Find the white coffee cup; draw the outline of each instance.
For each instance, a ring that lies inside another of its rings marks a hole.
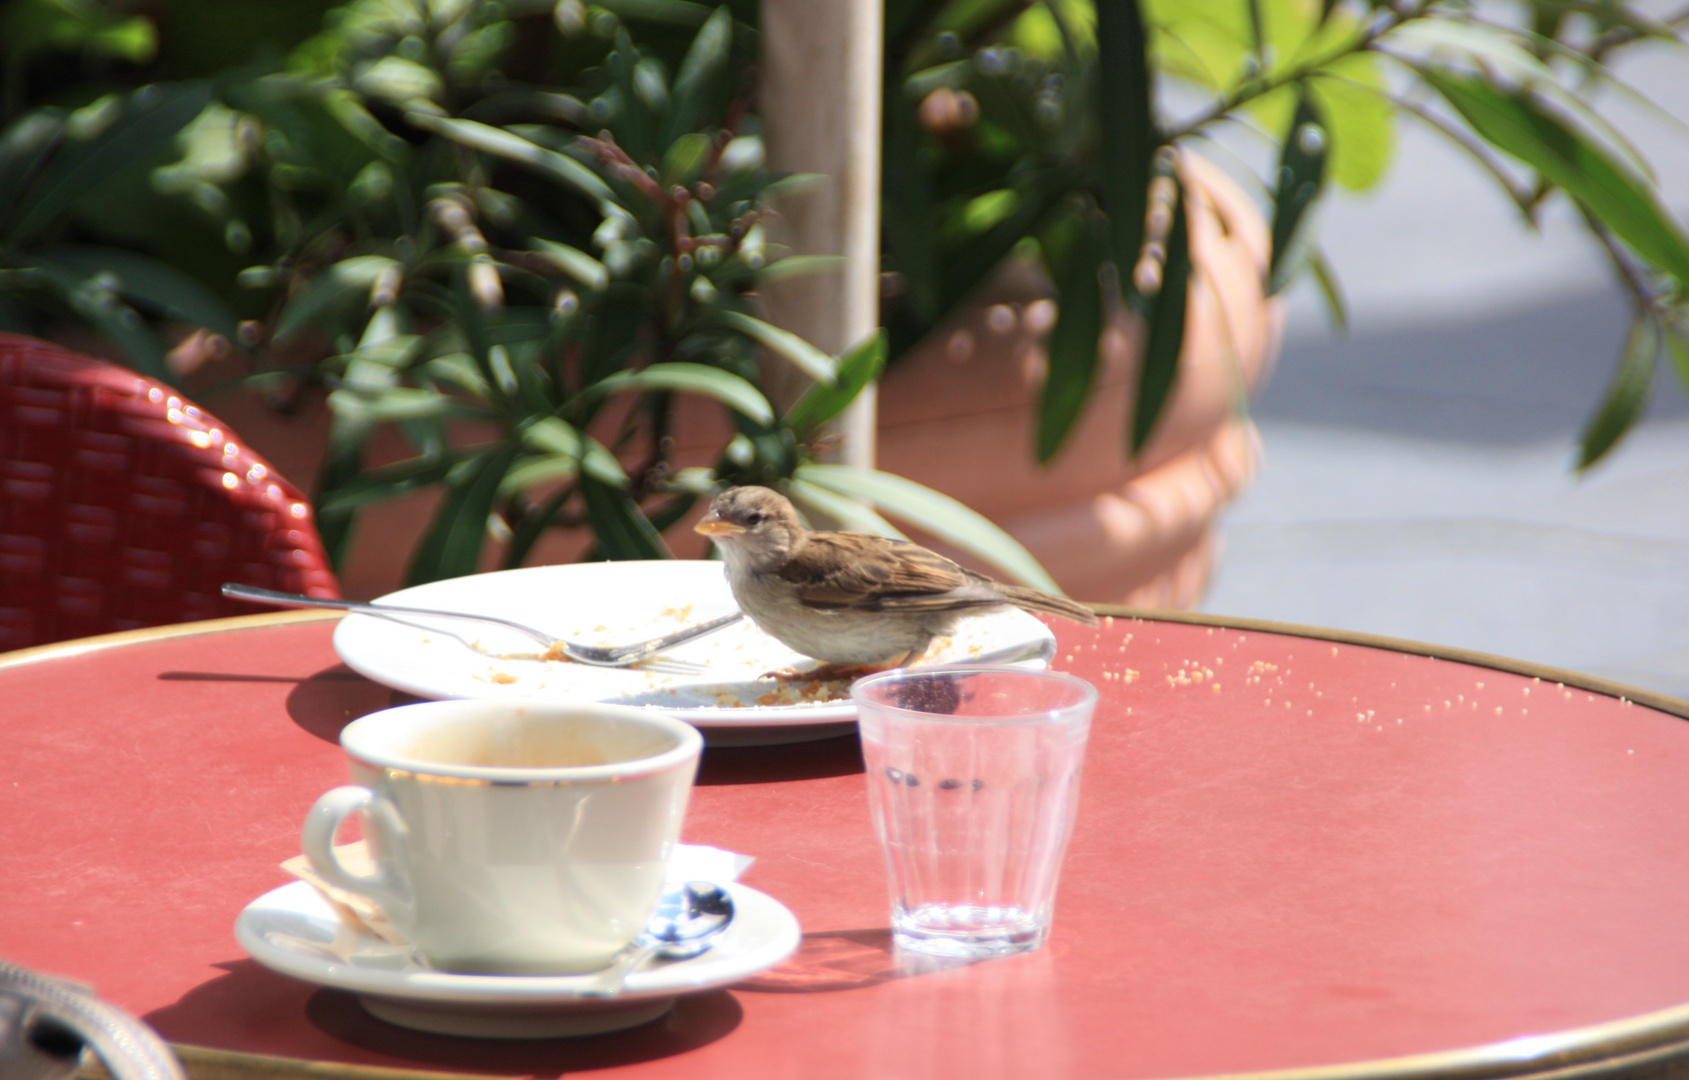
[[[480,701],[435,701],[388,709],[356,720],[340,734],[354,784],[329,791],[312,808],[303,828],[302,847],[315,872],[333,886],[369,897],[437,970],[474,973],[569,974],[601,969],[645,927],[658,903],[671,850],[678,840],[703,741],[687,723],[644,709],[613,705]],[[356,875],[340,864],[332,848],[342,821],[360,811],[375,871]]]

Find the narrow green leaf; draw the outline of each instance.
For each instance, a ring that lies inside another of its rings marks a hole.
[[[822,426],[844,411],[860,394],[865,387],[879,378],[884,368],[887,352],[887,341],[884,331],[877,330],[839,356],[836,364],[837,381],[831,386],[818,382],[809,387],[787,412],[784,421],[799,442],[806,442],[817,433]]]
[[[536,488],[573,480],[580,474],[580,459],[570,455],[546,455],[537,457],[531,456],[525,458],[507,473],[500,490],[500,497],[507,497]]]
[[[150,257],[121,249],[83,245],[65,245],[47,249],[46,256],[89,277],[103,271],[115,275],[118,280],[116,291],[132,302],[161,315],[186,322],[224,336],[232,342],[238,340],[238,323],[233,313],[222,299],[199,281],[171,265]]]
[[[659,181],[666,189],[676,186],[689,187],[701,176],[712,152],[713,144],[709,136],[701,132],[689,132],[681,135],[669,144],[663,156],[659,172]]]
[[[117,345],[135,370],[168,385],[175,385],[176,380],[166,365],[164,344],[158,335],[134,309],[125,303],[96,276],[89,276],[48,258],[39,258],[21,265],[20,269],[46,284],[74,311],[96,330]]]
[[[364,450],[374,425],[344,417],[332,417],[326,451],[316,478],[316,518],[319,534],[332,564],[337,570],[343,567],[352,545],[357,523],[357,512],[352,509],[329,508],[324,504],[330,494],[355,481],[363,471]]]
[[[273,339],[278,342],[286,340],[306,326],[319,321],[335,310],[350,307],[353,303],[366,300],[368,291],[383,271],[400,265],[396,260],[382,256],[360,256],[343,260],[315,276],[288,301],[277,321]]]
[[[1146,203],[1157,136],[1152,112],[1151,77],[1147,59],[1147,38],[1137,0],[1101,0],[1097,3],[1098,97],[1096,113],[1100,140],[1103,204],[1109,218],[1109,250],[1124,285],[1129,281],[1143,242]]]
[[[604,484],[590,477],[583,477],[581,487],[587,506],[589,520],[596,538],[599,552],[605,559],[613,561],[673,558],[660,534],[623,489]]]
[[[1689,287],[1689,245],[1676,222],[1662,209],[1648,188],[1591,142],[1539,108],[1528,95],[1503,93],[1478,78],[1423,68],[1419,72],[1484,139],[1528,165],[1584,205],[1642,258],[1676,278],[1681,286]]]
[[[712,103],[724,91],[733,34],[732,14],[724,4],[715,10],[703,24],[694,38],[675,77],[670,110],[659,141],[659,147],[670,148],[687,133],[696,133]]]
[[[609,273],[603,263],[574,247],[539,237],[533,237],[530,241],[530,249],[541,255],[586,288],[596,291],[604,288],[609,283]]]
[[[1071,432],[1090,397],[1095,380],[1105,300],[1100,279],[1106,257],[1102,234],[1089,214],[1068,218],[1041,238],[1041,245],[1060,300],[1057,320],[1047,341],[1047,374],[1040,394],[1036,446],[1037,459],[1042,463],[1052,461]]]
[[[3,224],[11,215],[25,186],[48,162],[60,144],[66,124],[62,109],[41,109],[22,115],[0,134],[0,236],[6,235]]]
[[[708,5],[687,0],[601,0],[599,5],[623,18],[631,18],[687,27],[699,26],[707,21],[711,14],[711,9]]]
[[[1678,375],[1685,387],[1689,389],[1689,334],[1671,327],[1665,334],[1665,341]]]
[[[694,394],[714,399],[761,425],[773,424],[774,410],[760,389],[742,377],[708,365],[684,362],[652,364],[642,369],[617,373],[588,388],[586,392],[605,395],[631,391],[645,392],[666,391]]]
[[[796,469],[792,477],[838,493],[867,500],[891,514],[987,562],[1015,581],[1051,592],[1060,592],[1057,584],[1020,543],[982,515],[949,496],[890,473],[831,464],[805,464]]]
[[[817,382],[832,385],[838,379],[834,360],[825,353],[793,333],[739,312],[721,311],[717,316],[723,324],[748,336],[789,361]]]
[[[318,507],[320,513],[339,513],[357,509],[373,503],[412,493],[430,485],[442,482],[450,472],[470,455],[459,450],[438,458],[414,458],[367,472],[350,476],[340,481],[330,490],[324,490]]]
[[[615,202],[612,190],[596,173],[572,158],[529,141],[505,129],[468,120],[437,116],[415,111],[406,113],[406,118],[412,125],[437,134],[461,145],[513,161],[570,188],[596,203]]]
[[[1272,296],[1283,290],[1306,264],[1311,251],[1311,227],[1304,229],[1308,211],[1318,198],[1322,189],[1330,137],[1315,100],[1303,87],[1289,126],[1283,138],[1274,197],[1274,211],[1271,229],[1271,251],[1267,293]]]
[[[459,408],[453,399],[432,389],[394,386],[361,392],[344,386],[329,393],[327,404],[333,413],[374,423],[440,417],[457,412]]]
[[[1014,211],[1003,221],[944,255],[941,268],[940,311],[949,311],[986,278],[1020,242],[1032,233],[1078,184],[1078,174],[1064,165],[1035,174],[1029,181]],[[1141,229],[1144,207],[1141,200],[1136,215]]]
[[[817,529],[840,529],[907,540],[906,536],[882,516],[858,499],[844,496],[805,480],[795,478],[788,483],[786,493]]]
[[[210,89],[203,84],[184,84],[167,87],[154,86],[133,93],[125,103],[123,114],[98,134],[82,142],[68,141],[60,144],[51,161],[25,189],[7,238],[12,244],[22,244],[63,215],[117,171],[136,160],[144,160],[169,148],[175,135],[204,109],[210,100]]]
[[[539,507],[530,509],[521,519],[514,530],[503,558],[503,568],[512,569],[522,566],[534,546],[577,490],[571,486],[566,486],[557,491]]]
[[[1599,405],[1581,434],[1577,470],[1585,471],[1607,454],[1639,418],[1651,389],[1661,343],[1659,328],[1651,319],[1640,315],[1632,325],[1620,363]]]
[[[1129,457],[1136,457],[1147,443],[1172,393],[1177,374],[1179,356],[1183,345],[1191,264],[1185,201],[1181,184],[1173,210],[1173,223],[1169,236],[1161,286],[1149,308],[1145,346],[1133,400],[1133,415],[1128,439]]]
[[[467,575],[477,571],[489,519],[494,507],[500,484],[519,451],[519,445],[506,443],[482,453],[468,470],[468,474],[453,488],[440,506],[408,568],[405,581],[407,586]]]
[[[524,445],[543,452],[567,457],[580,463],[583,470],[609,486],[620,487],[626,484],[627,477],[619,462],[611,452],[595,439],[584,437],[572,426],[556,417],[547,417],[527,427],[523,433]]]
[[[1350,325],[1347,303],[1334,269],[1323,252],[1316,249],[1309,259],[1308,265],[1314,276],[1334,325],[1342,333],[1348,333]]]
[[[757,277],[760,282],[791,279],[813,273],[820,273],[844,269],[847,261],[843,256],[827,255],[799,255],[780,258],[763,269]]]

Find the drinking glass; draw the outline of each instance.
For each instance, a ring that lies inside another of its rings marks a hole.
[[[930,955],[974,958],[1012,954],[1040,947],[1048,934],[1059,873],[1076,808],[1080,775],[1097,689],[1082,679],[1056,672],[1000,667],[956,667],[937,669],[898,669],[861,679],[852,688],[864,750],[871,814],[885,855],[891,896],[893,940],[899,948]]]

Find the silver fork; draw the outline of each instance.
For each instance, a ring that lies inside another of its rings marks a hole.
[[[506,619],[485,615],[321,598],[226,582],[221,589],[223,595],[236,599],[294,607],[325,608],[398,619],[404,616],[424,616],[449,618],[497,624],[521,633],[542,645],[548,653],[555,649],[574,661],[596,666],[623,667],[722,629],[742,619],[744,614],[737,612],[659,638],[623,646],[601,647],[570,642]]]

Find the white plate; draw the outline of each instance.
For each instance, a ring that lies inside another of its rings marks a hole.
[[[334,647],[349,667],[378,682],[426,698],[495,698],[597,701],[656,706],[701,728],[712,745],[800,741],[849,732],[855,719],[845,683],[775,683],[758,677],[773,670],[811,670],[818,664],[768,637],[747,620],[632,668],[608,668],[541,659],[538,645],[520,634],[494,626],[419,617],[400,623],[387,618],[353,614],[341,621],[334,634]],[[468,576],[405,589],[380,598],[378,602],[498,616],[585,644],[623,644],[657,637],[734,611],[736,607],[719,561],[662,560],[545,566]],[[925,663],[1018,663],[1042,668],[1055,653],[1055,637],[1043,623],[1023,611],[1008,608],[965,618],[951,638],[940,640]]]
[[[610,998],[582,996],[594,983],[594,976],[503,976],[442,973],[418,965],[411,947],[392,945],[339,917],[325,898],[308,882],[297,881],[268,892],[242,910],[235,927],[238,942],[259,964],[299,980],[353,992],[371,1014],[401,1026],[438,1033],[497,1038],[539,1038],[603,1033],[648,1022],[664,1014],[680,994],[717,988],[744,980],[783,961],[799,944],[801,933],[796,917],[777,900],[739,883],[724,883],[734,902],[734,918],[718,943],[700,957],[661,964],[631,973],[622,992]]]

